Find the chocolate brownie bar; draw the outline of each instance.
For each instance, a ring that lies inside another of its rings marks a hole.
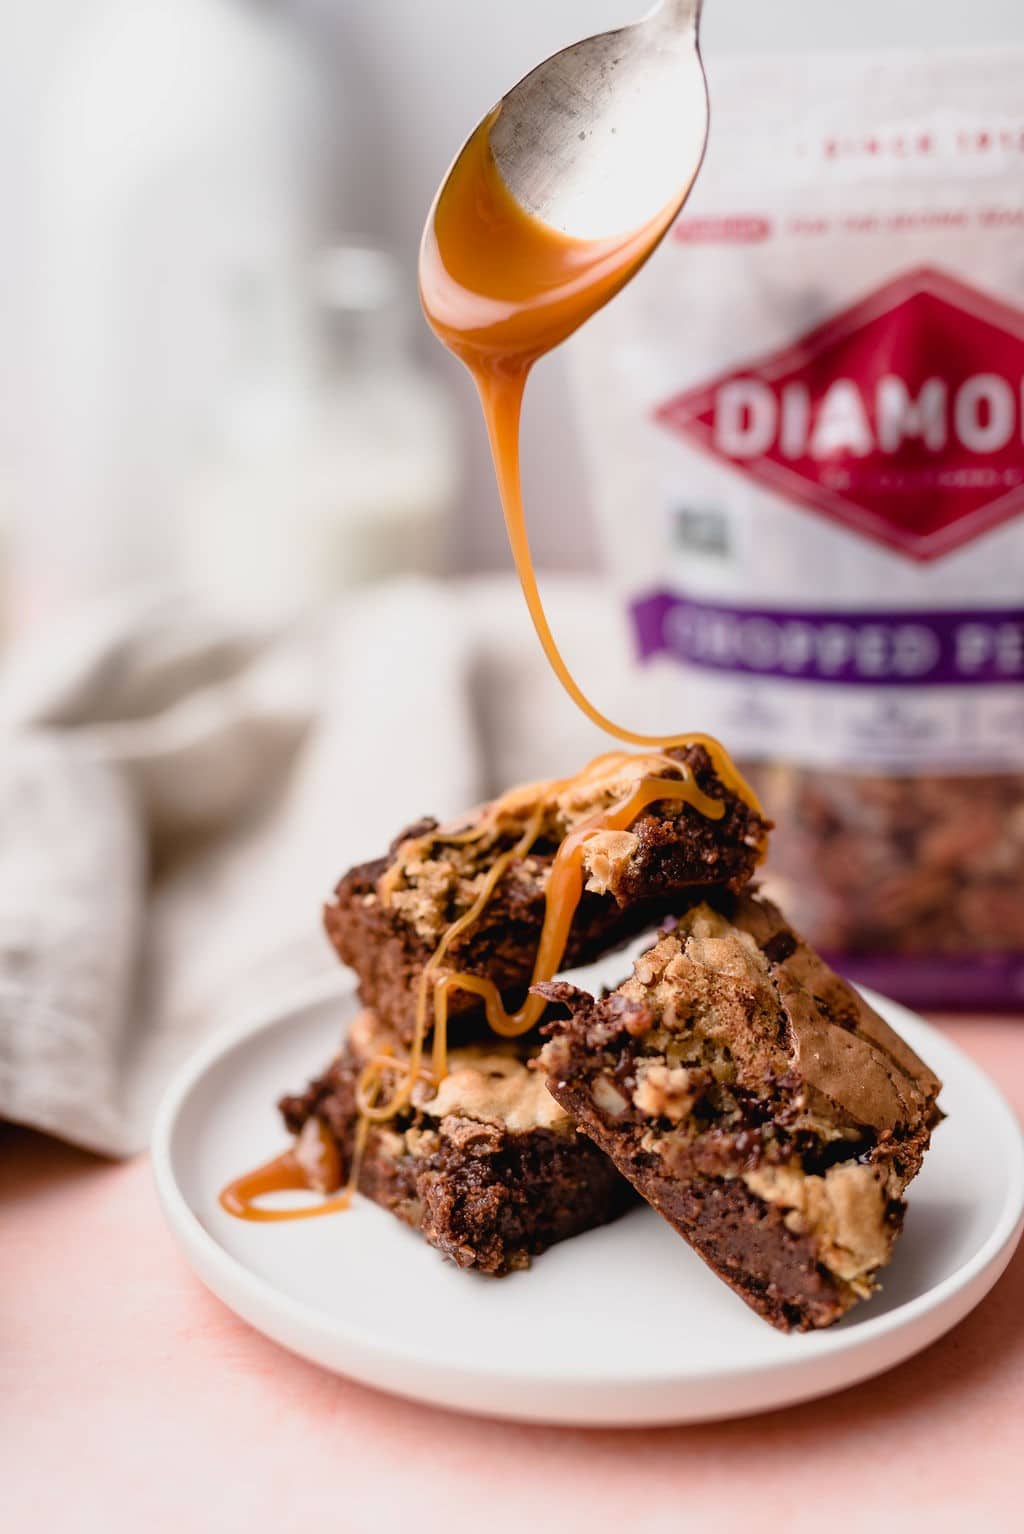
[[[712,818],[690,804],[667,800],[650,805],[626,830],[598,831],[583,847],[584,890],[569,936],[564,967],[587,963],[710,889],[739,890],[749,881],[763,853],[769,824],[720,778],[705,747],[693,744],[668,753],[680,766],[666,769],[664,757],[621,759],[604,773],[591,771],[552,793],[550,785],[529,785],[502,799],[497,817],[488,805],[452,827],[426,819],[398,836],[386,857],[350,870],[325,910],[325,928],[341,959],[357,972],[361,1000],[408,1042],[414,1031],[419,977],[447,927],[470,907],[495,859],[514,846],[540,805],[544,807],[540,831],[529,853],[515,859],[505,871],[483,913],[449,950],[446,967],[490,978],[511,1004],[520,1002],[531,980],[545,909],[545,885],[562,839],[593,815],[623,800],[645,774],[680,778],[688,771],[704,795],[725,805],[721,818]],[[452,1021],[474,1024],[482,1015],[478,997],[455,989],[448,1000]]]
[[[875,1289],[877,1271],[888,1261],[904,1215],[903,1192],[918,1171],[940,1113],[935,1102],[941,1084],[897,1034],[790,929],[774,905],[747,895],[718,910],[704,903],[686,914],[636,961],[633,977],[599,1001],[564,983],[542,985],[546,998],[564,1004],[568,1016],[549,1023],[540,1062],[552,1094],[643,1195],[758,1314],[786,1332],[828,1326]]]
[[[635,1198],[631,1188],[590,1140],[577,1134],[570,1119],[548,1093],[542,1077],[529,1067],[523,1045],[494,1042],[451,1052],[448,1074],[436,1088],[425,1078],[409,1105],[386,1123],[370,1126],[357,1180],[360,1192],[421,1232],[427,1241],[462,1267],[497,1276],[529,1265],[531,1258],[560,1241],[612,1220]],[[279,1105],[288,1129],[299,1137],[298,1155],[303,1157],[303,1137],[313,1135],[312,1156],[325,1192],[341,1186],[350,1174],[357,1123],[356,1084],[366,1061],[395,1046],[395,1036],[368,1011],[359,1015],[338,1058],[303,1094],[284,1098]]]

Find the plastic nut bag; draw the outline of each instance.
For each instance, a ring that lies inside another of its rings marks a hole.
[[[576,396],[607,560],[629,606],[639,664],[660,672],[666,716],[719,735],[751,770],[778,825],[767,875],[794,922],[851,975],[918,1004],[1009,1005],[1024,999],[1024,117],[1019,86],[1024,50],[996,54],[767,57],[721,63],[711,81],[713,121],[708,159],[689,205],[652,264],[569,348]]]

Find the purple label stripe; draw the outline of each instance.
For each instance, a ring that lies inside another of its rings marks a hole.
[[[960,957],[916,955],[875,955],[826,953],[824,957],[837,971],[856,982],[912,1006],[940,1010],[1003,1010],[1016,1012],[1024,1010],[1024,955],[1008,953],[982,953]]]
[[[687,665],[723,672],[815,682],[882,686],[981,685],[1010,684],[1024,682],[1024,610],[1019,608],[951,611],[825,612],[736,607],[700,602],[665,591],[656,591],[630,604],[640,660],[664,653]]]

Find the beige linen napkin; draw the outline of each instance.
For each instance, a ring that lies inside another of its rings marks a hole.
[[[143,1146],[156,1098],[170,1071],[206,1032],[299,987],[334,964],[319,927],[319,904],[347,862],[378,853],[398,828],[430,806],[449,814],[481,794],[480,768],[468,704],[467,649],[457,610],[441,587],[404,583],[355,596],[341,612],[286,630],[260,632],[216,619],[183,599],[136,599],[85,617],[12,658],[0,698],[0,1116],[37,1126],[95,1150],[122,1155]]]
[[[281,1003],[336,966],[320,927],[320,904],[347,865],[381,852],[399,829],[425,812],[447,817],[517,780],[566,772],[608,744],[565,700],[545,666],[513,582],[502,579],[448,585],[408,580],[358,593],[337,610],[290,627],[262,630],[220,618],[183,597],[139,596],[106,606],[21,647],[8,661],[0,691],[0,1117],[33,1125],[105,1154],[125,1155],[144,1146],[157,1099],[172,1069],[212,1030]],[[629,646],[617,605],[596,586],[562,581],[550,590],[553,620],[579,673],[632,718],[649,711],[629,678]]]

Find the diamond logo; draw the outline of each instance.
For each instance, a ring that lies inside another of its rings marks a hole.
[[[921,562],[942,557],[1024,510],[1024,313],[940,271],[923,267],[890,282],[787,347],[670,399],[656,411],[657,420],[778,494]]]

